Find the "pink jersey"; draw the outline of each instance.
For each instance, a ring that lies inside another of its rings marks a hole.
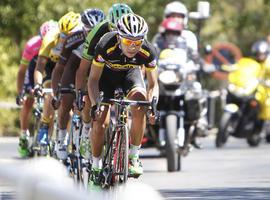
[[[23,54],[22,55],[21,64],[28,65],[31,60],[34,56],[38,55],[38,53],[42,43],[42,40],[40,36],[38,35],[37,35],[28,40],[24,48]]]

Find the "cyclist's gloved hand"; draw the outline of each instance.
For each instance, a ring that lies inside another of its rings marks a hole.
[[[51,101],[51,104],[55,111],[56,110],[59,108],[60,104],[60,99],[56,98],[58,97],[53,97]]]
[[[76,106],[79,111],[82,111],[84,107],[85,103],[83,100],[83,92],[80,88],[77,93],[76,91]]]
[[[23,100],[24,96],[22,94],[18,94],[16,97],[16,103],[18,106],[22,105],[24,98]]]
[[[147,113],[147,116],[149,123],[153,125],[159,122],[160,118],[159,112],[157,110],[157,105],[158,101],[157,97],[153,97],[153,99],[152,99],[150,108]]]
[[[147,116],[148,122],[152,125],[154,125],[158,123],[160,119],[158,110],[156,113],[153,113],[151,110],[151,109],[147,112]]]
[[[101,106],[95,105],[91,107],[90,115],[93,120],[94,121],[95,121],[99,118],[101,117],[101,113],[104,109],[104,106]]]
[[[98,112],[98,107],[99,106],[95,105],[93,107],[92,105],[90,112],[90,117],[94,120],[92,121],[96,121],[97,116]]]
[[[39,97],[42,96],[42,85],[40,84],[36,84],[34,87],[34,95],[35,97]]]

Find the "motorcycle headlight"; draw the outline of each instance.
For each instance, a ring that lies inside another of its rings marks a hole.
[[[164,70],[166,71],[162,71],[159,75],[159,79],[162,83],[167,84],[171,84],[179,82],[180,79],[174,71],[168,70]]]

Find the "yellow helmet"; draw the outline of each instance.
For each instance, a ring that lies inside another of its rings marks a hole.
[[[58,22],[59,28],[61,32],[67,34],[75,27],[79,24],[81,20],[80,18],[80,14],[78,13],[76,13],[72,11],[69,12],[63,16],[62,16]]]

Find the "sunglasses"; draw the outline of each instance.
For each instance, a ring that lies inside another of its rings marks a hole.
[[[129,46],[133,45],[138,46],[142,45],[142,44],[144,40],[145,39],[133,40],[127,38],[121,37],[120,36],[121,41],[124,45]]]

